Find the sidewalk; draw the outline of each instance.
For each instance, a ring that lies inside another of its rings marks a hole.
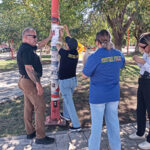
[[[0,103],[1,103],[12,100],[18,97],[23,95],[22,91],[18,88],[18,83],[19,75],[18,70],[16,70],[12,71],[4,72],[0,73]],[[50,85],[50,65],[43,65],[43,75],[41,80],[42,86],[45,86]],[[77,70],[77,74],[81,73],[83,66],[81,62],[81,60],[78,64]]]
[[[46,145],[39,145],[35,144],[35,139],[31,140],[27,140],[25,135],[14,137],[0,138],[0,150],[44,150],[49,150],[47,149],[54,150],[88,150],[88,140],[90,133],[90,129],[84,129],[80,132],[79,132],[60,131],[52,133],[47,133],[48,136],[53,137],[56,139],[54,144]],[[136,131],[135,126],[135,124],[129,123],[131,124],[121,125],[121,133],[120,131],[121,136],[122,146],[122,150],[141,150],[137,147],[140,142],[143,142],[143,140],[130,140],[127,136],[135,131]],[[101,145],[101,150],[110,150],[109,147],[106,131],[106,130],[105,126],[103,129]]]

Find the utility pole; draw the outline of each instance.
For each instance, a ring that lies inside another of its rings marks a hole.
[[[59,64],[58,57],[58,51],[56,47],[56,43],[58,42],[59,38],[59,28],[60,30],[59,21],[59,0],[51,0],[51,26],[52,32],[51,49],[51,64],[50,68],[51,72],[50,76],[51,86],[51,113],[50,115],[46,117],[46,121],[45,124],[48,125],[66,125],[66,121],[61,119],[59,113],[59,93],[58,76],[58,62]]]
[[[127,38],[127,57],[129,54],[129,37],[130,29],[128,29]]]
[[[14,58],[14,53],[13,44],[13,40],[11,40],[11,42],[9,43],[11,43],[9,47],[10,47],[11,57],[13,60]]]

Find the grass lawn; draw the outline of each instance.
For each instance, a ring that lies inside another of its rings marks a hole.
[[[16,59],[12,60],[0,60],[0,72],[8,71],[18,69],[17,63]],[[43,55],[42,58],[42,64],[50,64],[50,55]]]
[[[126,66],[121,72],[120,80],[121,94],[121,98],[119,108],[119,119],[121,124],[123,124],[136,121],[136,99],[137,81],[139,73],[139,68],[133,62],[129,60],[126,65]],[[0,105],[0,137],[2,137],[12,135],[20,135],[25,134],[24,124],[23,117],[23,97],[20,97],[15,100],[7,103],[5,103]],[[78,77],[78,86],[75,91],[74,94],[74,100],[79,118],[82,127],[90,127],[91,124],[90,119],[90,112],[88,100],[89,84],[89,79],[83,79],[81,75],[81,73]],[[44,95],[46,103],[46,116],[50,114],[50,90],[49,86],[48,86],[44,88]],[[46,129],[47,132],[59,130],[63,130],[67,129],[67,127],[63,127],[47,126]],[[62,111],[62,99],[60,99],[60,111]]]
[[[0,60],[0,72],[9,71],[17,68],[18,67],[17,64],[16,59],[12,60]]]
[[[0,60],[0,72],[8,71],[18,69],[17,63],[16,59],[12,60]],[[50,55],[42,55],[42,64],[50,64]],[[133,59],[132,61],[132,56],[128,56],[128,58],[126,55],[126,61],[132,63],[134,63]],[[79,57],[82,58],[83,57],[83,53],[80,53]]]

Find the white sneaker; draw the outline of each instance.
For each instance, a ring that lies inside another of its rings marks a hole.
[[[150,143],[146,141],[141,143],[137,146],[140,148],[144,150],[150,150]]]
[[[135,133],[137,132],[134,133],[130,135],[129,136],[130,139],[145,139],[145,133],[143,136],[139,136]]]

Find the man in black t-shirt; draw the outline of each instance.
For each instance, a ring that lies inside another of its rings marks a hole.
[[[24,93],[24,117],[25,127],[27,134],[27,139],[31,139],[35,137],[36,137],[35,143],[40,144],[50,144],[54,142],[54,139],[49,137],[45,136],[45,129],[44,125],[45,117],[45,103],[43,97],[43,90],[42,86],[40,82],[40,77],[42,77],[42,67],[39,56],[34,52],[38,49],[36,48],[41,48],[47,44],[51,39],[52,35],[50,31],[49,37],[44,40],[40,42],[37,42],[37,38],[36,31],[32,28],[25,28],[22,34],[22,41],[23,41],[18,51],[17,56],[17,60],[20,76],[21,74],[18,85],[20,89],[22,89]],[[35,128],[34,128],[32,120],[33,116],[33,110],[35,113]]]
[[[72,123],[72,127],[70,127],[69,131],[80,131],[81,129],[79,121],[74,104],[72,96],[74,91],[74,89],[77,85],[76,70],[77,65],[78,61],[78,53],[77,48],[78,44],[76,39],[70,37],[70,34],[67,26],[64,26],[66,32],[68,36],[65,39],[66,45],[66,49],[63,49],[60,44],[60,43],[62,40],[63,35],[63,31],[61,29],[60,31],[60,35],[58,44],[56,45],[59,52],[60,57],[59,74],[59,86],[62,96],[64,100],[63,105],[63,113],[60,113],[60,116],[64,119],[68,121],[71,119]]]

